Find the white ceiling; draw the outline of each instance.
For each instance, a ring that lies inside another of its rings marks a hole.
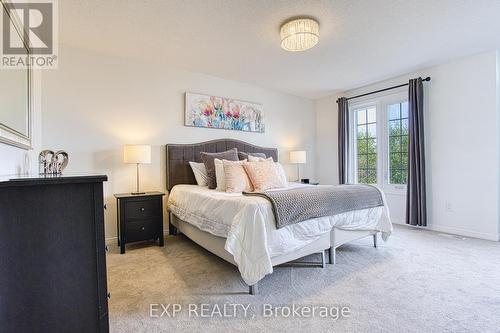
[[[500,0],[351,0],[319,1],[308,0],[176,0],[150,1],[142,0],[60,0],[59,5],[59,38],[62,43],[107,54],[161,64],[254,84],[309,98],[319,98],[335,91],[353,88],[462,56],[500,48]],[[298,15],[314,16],[320,23],[320,42],[314,49],[298,53],[289,53],[279,47],[279,26],[285,19]]]

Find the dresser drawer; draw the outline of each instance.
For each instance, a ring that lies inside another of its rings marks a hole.
[[[152,219],[148,219],[140,221],[130,221],[125,224],[125,237],[126,242],[132,242],[136,241],[152,239],[158,237],[159,231],[159,222],[157,217]]]
[[[153,200],[130,201],[124,202],[124,219],[128,220],[135,219],[144,219],[161,216],[160,202],[157,198]]]

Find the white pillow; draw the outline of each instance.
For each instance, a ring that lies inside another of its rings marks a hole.
[[[189,163],[193,171],[196,181],[199,186],[207,186],[208,176],[204,163],[190,162]]]
[[[216,178],[216,185],[217,183],[216,189],[217,191],[221,191],[225,192],[226,190],[226,178],[224,170],[224,168],[222,160],[215,158],[217,159],[214,159],[215,170]]]
[[[277,171],[280,178],[280,181],[284,184],[286,184],[285,188],[287,185],[288,187],[288,182],[286,174],[283,167],[279,162],[276,162],[274,163]]]
[[[248,155],[248,162],[249,162],[265,161],[267,159],[265,158],[260,157],[249,155]],[[267,158],[272,160],[272,157]]]

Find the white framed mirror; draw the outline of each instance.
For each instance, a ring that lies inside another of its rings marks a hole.
[[[32,149],[32,68],[22,69],[0,69],[0,142],[25,149]],[[17,19],[9,16],[10,22],[16,29],[14,29],[18,34],[24,45],[26,51],[26,55],[30,57],[30,50],[20,32],[22,31],[17,23]],[[1,0],[0,1],[3,10],[7,10],[8,2]]]

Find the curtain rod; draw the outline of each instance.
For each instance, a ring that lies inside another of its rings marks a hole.
[[[408,83],[404,84],[403,84],[386,88],[378,90],[363,94],[347,98],[347,100],[349,100],[353,99],[370,95],[386,91],[402,87],[407,86],[410,84]],[[427,77],[422,79],[423,83],[425,81],[429,81],[432,79],[429,77]]]

